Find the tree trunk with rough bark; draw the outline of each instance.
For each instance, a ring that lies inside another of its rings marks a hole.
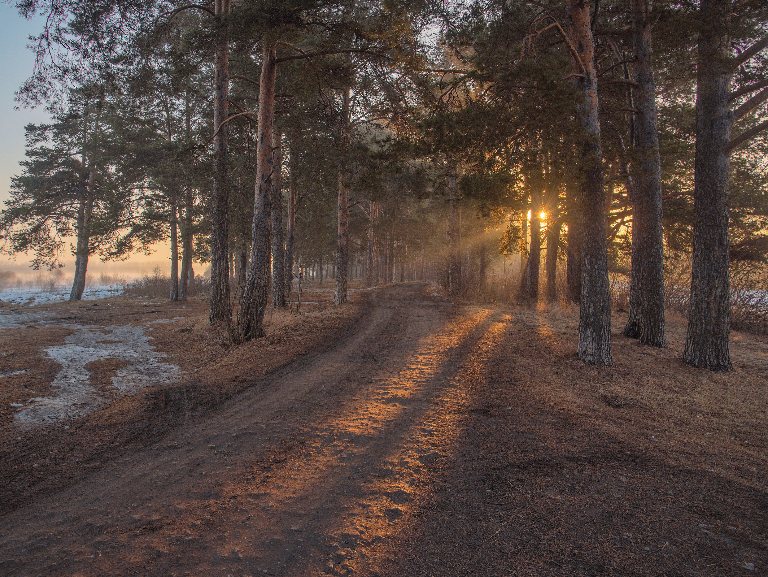
[[[546,289],[546,296],[547,302],[552,303],[557,300],[557,264],[561,230],[561,222],[553,220],[553,215],[551,215],[547,222],[546,239],[547,248],[546,249],[546,261],[545,265],[547,282]]]
[[[278,130],[274,130],[274,145],[272,201],[272,305],[276,308],[282,308],[286,306],[285,275],[285,254],[283,223],[282,200],[282,133]]]
[[[375,216],[377,212],[376,204],[372,200],[369,204],[367,234],[366,265],[366,287],[369,288],[374,286],[374,270],[375,264],[374,260],[375,232],[374,226],[375,220]]]
[[[227,19],[230,13],[230,0],[215,0],[215,13],[217,20],[217,40],[214,75],[214,137],[213,141],[214,157],[214,171],[213,176],[211,228],[211,274],[209,323],[214,324],[223,324],[229,327],[232,315],[230,296],[229,278],[230,274],[228,242],[229,238],[228,223],[229,188],[228,161],[228,127],[226,123],[228,115],[229,74],[228,69],[229,44]]]
[[[287,221],[285,259],[285,285],[286,301],[291,295],[294,272],[294,245],[296,222],[296,214],[298,191],[298,156],[299,140],[298,135],[294,133],[291,140],[291,145],[289,165],[290,174],[289,179],[289,191]]]
[[[179,301],[179,260],[178,237],[178,206],[174,197],[171,201],[170,235],[171,253],[170,291],[169,298],[170,301]]]
[[[347,276],[349,252],[348,211],[350,179],[347,156],[349,151],[350,139],[350,90],[347,86],[343,91],[340,129],[341,133],[342,157],[342,165],[339,170],[338,181],[337,210],[337,240],[336,263],[336,283],[334,297],[334,303],[339,305],[347,301],[348,284]]]
[[[541,194],[539,178],[529,178],[529,183],[531,204],[529,224],[530,236],[530,241],[528,257],[521,283],[521,288],[520,293],[522,298],[534,301],[538,301],[539,291],[539,284],[541,260]]]
[[[582,240],[581,211],[572,185],[567,188],[566,195],[567,217],[566,252],[566,275],[567,297],[570,302],[579,304],[581,297],[582,269]]]
[[[660,156],[659,151],[655,85],[651,60],[652,48],[651,23],[648,17],[648,0],[631,0],[633,20],[634,62],[634,79],[638,86],[634,105],[637,111],[635,126],[635,158],[630,194],[633,206],[630,307],[628,321],[624,329],[624,334],[650,346],[662,347],[666,346],[665,331],[662,205]]]
[[[185,189],[184,214],[181,227],[182,241],[182,252],[181,267],[179,289],[179,300],[186,301],[189,293],[190,285],[190,272],[192,267],[193,247],[193,221],[192,217],[193,203],[193,198],[192,187],[188,185]]]
[[[730,0],[702,0],[700,7],[700,25],[698,51],[696,110],[697,119],[695,160],[693,254],[689,318],[684,357],[684,361],[692,366],[717,370],[730,370],[732,366],[729,353],[730,310],[729,245],[729,144],[733,119],[729,104],[730,83],[732,75],[730,41],[728,34],[731,6]]]
[[[580,202],[582,213],[582,285],[580,308],[578,355],[581,360],[589,364],[602,365],[612,365],[611,348],[611,314],[609,290],[605,212],[605,198],[598,102],[597,77],[594,56],[594,43],[590,26],[590,9],[588,0],[567,0],[568,15],[570,20],[570,40],[576,53],[573,58],[575,82],[580,94],[576,112],[577,120],[582,130],[580,150]]]
[[[263,320],[268,301],[268,294],[270,282],[270,267],[271,245],[270,241],[272,188],[273,184],[273,137],[275,90],[277,67],[275,43],[265,43],[262,52],[262,67],[259,96],[257,148],[257,169],[250,262],[239,314],[236,339],[242,342],[264,336]]]
[[[458,169],[454,160],[450,158],[446,161],[447,179],[447,187],[449,207],[448,225],[447,229],[448,249],[447,291],[450,296],[457,296],[462,290],[461,250],[460,241],[460,220],[458,204],[458,189],[457,185],[458,177]]]

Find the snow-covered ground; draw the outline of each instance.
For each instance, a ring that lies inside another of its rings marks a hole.
[[[0,289],[0,301],[17,304],[43,304],[61,301],[68,300],[70,293],[70,288],[62,286],[51,289],[49,288],[12,288]],[[82,298],[86,300],[94,300],[118,295],[122,293],[125,287],[118,285],[112,285],[108,286],[98,286],[86,287]]]
[[[161,361],[167,355],[156,351],[149,343],[150,337],[145,334],[146,326],[119,326],[97,327],[66,325],[78,329],[73,334],[66,337],[64,344],[45,348],[47,356],[62,367],[52,383],[52,392],[50,396],[33,398],[25,405],[14,405],[19,409],[14,420],[19,427],[26,428],[57,422],[91,412],[118,394],[131,394],[149,385],[174,381],[180,374],[179,367]],[[91,383],[91,377],[87,367],[88,363],[109,358],[127,361],[127,365],[117,370],[116,376],[112,377],[112,386],[116,390],[105,395],[99,394]]]

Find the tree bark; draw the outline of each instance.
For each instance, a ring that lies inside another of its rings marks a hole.
[[[695,157],[693,255],[689,318],[684,357],[684,361],[692,366],[724,371],[732,368],[729,352],[730,310],[729,246],[729,145],[733,116],[729,108],[729,92],[732,70],[729,60],[731,55],[728,31],[731,0],[702,0],[700,7],[696,109],[696,153]]]
[[[521,297],[533,301],[537,301],[539,294],[539,284],[541,260],[541,220],[540,216],[542,201],[541,180],[539,176],[533,176],[533,171],[537,171],[541,168],[535,163],[529,176],[528,181],[530,192],[530,217],[529,221],[530,237],[530,245],[528,257],[521,284]]]
[[[546,295],[547,302],[552,303],[557,300],[557,284],[556,286],[558,252],[559,248],[561,229],[561,223],[554,220],[554,214],[550,214],[547,221],[546,240],[547,247],[546,250],[546,262],[545,266],[547,282]]]
[[[334,297],[334,303],[338,305],[346,302],[348,296],[347,275],[349,252],[348,214],[349,193],[350,187],[349,162],[348,157],[350,141],[350,87],[343,89],[340,129],[341,133],[342,159],[338,177],[337,214],[337,240],[336,263],[336,283]]]
[[[86,283],[86,276],[90,250],[90,223],[92,215],[95,189],[95,174],[92,169],[89,173],[87,185],[81,193],[78,209],[77,226],[77,233],[74,278],[69,300],[74,301],[81,300]]]
[[[178,238],[178,206],[175,198],[171,200],[170,236],[171,252],[170,292],[169,297],[170,301],[179,301],[179,261]]]
[[[179,300],[183,301],[187,300],[190,287],[189,283],[190,279],[190,272],[192,267],[193,247],[193,218],[192,220],[193,198],[192,187],[188,185],[185,190],[184,215],[181,228],[182,234],[182,253],[181,268],[179,290]]]
[[[590,26],[590,10],[588,0],[566,0],[571,27],[570,38],[579,58],[574,58],[575,83],[580,93],[576,111],[577,120],[582,129],[580,167],[580,203],[582,211],[582,286],[580,308],[578,355],[581,360],[589,364],[602,365],[612,365],[611,348],[611,315],[609,289],[605,211],[605,195],[603,178],[602,157],[598,104],[597,77],[594,58],[594,43]]]
[[[370,200],[368,215],[367,237],[366,258],[366,287],[369,288],[374,286],[374,268],[375,264],[374,259],[375,235],[374,223],[377,210],[376,203]]]
[[[289,179],[289,192],[287,222],[286,249],[285,250],[285,275],[286,281],[285,286],[286,300],[291,295],[294,269],[294,245],[296,222],[296,210],[298,190],[298,154],[299,142],[298,131],[294,131],[291,140],[291,145],[289,165],[290,174]]]
[[[211,219],[211,277],[209,323],[230,325],[232,312],[231,308],[229,278],[230,274],[228,242],[229,238],[228,223],[229,186],[228,163],[228,126],[226,122],[228,115],[229,76],[228,69],[229,44],[227,19],[230,13],[230,0],[215,0],[215,12],[218,26],[214,76],[214,167],[212,196],[214,201]]]
[[[459,218],[457,181],[458,181],[457,166],[454,160],[450,158],[446,161],[447,176],[447,186],[449,207],[448,226],[447,233],[449,254],[448,259],[447,282],[447,288],[449,296],[457,296],[462,290],[462,275],[460,255],[461,250],[460,241],[460,225]]]
[[[582,237],[581,214],[578,204],[577,199],[572,199],[573,194],[570,188],[566,193],[568,203],[567,226],[566,273],[567,295],[569,301],[573,303],[579,303],[581,299],[582,281]]]
[[[633,207],[630,310],[627,324],[624,329],[625,336],[637,338],[644,344],[659,347],[666,346],[665,331],[662,205],[660,156],[659,151],[655,84],[651,60],[652,48],[651,23],[648,17],[648,0],[631,0],[633,20],[634,62],[634,79],[638,86],[635,107],[637,111],[635,126],[635,148],[636,156],[630,189]]]
[[[272,188],[273,184],[273,137],[275,90],[277,68],[275,44],[265,43],[262,52],[262,67],[259,96],[257,148],[257,170],[250,261],[238,319],[237,340],[244,341],[264,336],[263,320],[268,300],[268,293],[270,282],[270,267],[271,245],[270,241]]]
[[[272,227],[272,305],[276,308],[282,308],[286,306],[285,276],[285,254],[283,223],[282,198],[282,135],[279,130],[274,130],[273,161],[272,209],[271,213]]]

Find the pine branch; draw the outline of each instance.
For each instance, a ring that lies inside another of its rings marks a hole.
[[[215,17],[215,12],[206,6],[194,4],[190,4],[178,8],[174,10],[168,15],[166,19],[166,23],[169,23],[175,16],[184,11],[192,9],[197,9],[206,12],[210,15]]]
[[[284,42],[279,43],[288,46],[300,52],[300,55],[282,57],[275,60],[276,64],[279,64],[284,62],[305,59],[327,55],[350,54],[365,54],[387,59],[391,59],[389,57],[383,54],[364,49],[338,49],[314,52],[315,53],[307,53],[295,46]]]
[[[756,108],[765,101],[768,100],[768,88],[766,88],[751,98],[734,111],[734,120],[738,120]]]
[[[743,64],[768,46],[768,36],[765,36],[739,55],[731,61],[731,65],[734,70]]]
[[[751,93],[762,88],[768,87],[768,79],[766,79],[747,86],[737,91],[732,93],[729,97],[729,103],[741,97]]]
[[[553,27],[557,29],[570,51],[574,59],[578,62],[583,73],[586,74],[587,69],[576,48],[555,17],[548,14],[537,19],[530,27],[535,31],[523,39],[523,49],[521,55],[521,60],[538,37],[546,31]],[[549,18],[553,19],[553,23],[537,31],[537,26]]]
[[[729,153],[742,144],[750,140],[764,130],[768,129],[768,120],[765,121],[742,133],[731,140],[727,147]]]
[[[640,88],[640,84],[633,80],[629,79],[619,78],[621,79],[615,79],[599,80],[600,84],[619,84],[628,85],[636,88]]]

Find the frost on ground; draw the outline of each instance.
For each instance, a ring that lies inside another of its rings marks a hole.
[[[21,428],[30,428],[37,425],[56,422],[85,414],[106,403],[112,397],[119,394],[130,394],[148,385],[167,383],[177,378],[180,372],[179,367],[160,361],[166,355],[153,350],[143,326],[110,326],[106,327],[78,327],[75,333],[67,337],[63,345],[48,347],[45,354],[63,367],[52,383],[55,395],[33,398],[25,408],[16,413],[15,420]],[[117,370],[112,380],[113,395],[101,393],[91,384],[91,377],[86,364],[103,359],[117,359],[129,363]],[[68,325],[74,328],[78,325]]]

